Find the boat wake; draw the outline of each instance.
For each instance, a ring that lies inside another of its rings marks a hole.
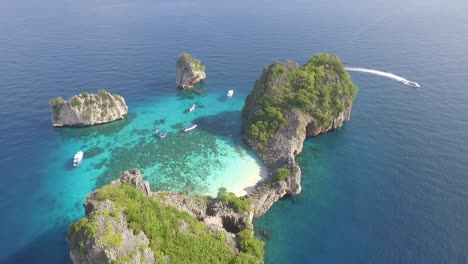
[[[402,83],[409,86],[416,87],[420,87],[420,85],[416,82],[411,81],[404,78],[391,73],[376,70],[363,68],[357,67],[345,67],[346,70],[349,71],[361,72],[368,73],[388,78]]]

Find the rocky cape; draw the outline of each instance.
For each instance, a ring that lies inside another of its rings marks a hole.
[[[118,263],[122,261],[126,263],[155,263],[155,257],[153,253],[148,247],[149,239],[143,232],[137,234],[130,228],[124,213],[118,209],[111,200],[100,200],[98,192],[92,192],[87,198],[84,204],[86,216],[79,221],[71,225],[66,240],[70,247],[69,255],[73,263]],[[119,179],[111,182],[110,186],[119,187],[124,184],[128,184],[149,198],[159,200],[163,205],[173,207],[180,211],[185,212],[194,218],[204,223],[210,231],[224,234],[225,242],[235,253],[239,253],[238,236],[239,232],[245,229],[247,224],[251,224],[251,216],[250,212],[237,213],[225,203],[215,198],[205,197],[191,197],[185,194],[168,192],[151,192],[149,182],[143,181],[139,169],[135,169],[123,173]],[[177,232],[181,232],[188,227],[181,223]],[[119,243],[112,243],[111,236],[118,236]],[[92,228],[84,226],[92,221]],[[163,259],[169,259],[168,255]]]
[[[52,115],[52,123],[54,127],[61,127],[65,126],[76,127],[89,126],[111,122],[119,119],[123,119],[128,113],[128,107],[123,97],[116,94],[111,94],[104,90],[100,90],[95,94],[83,93],[73,96],[66,101],[60,97],[50,100],[49,103]]]
[[[206,78],[205,67],[201,64],[200,60],[193,58],[190,54],[184,53],[179,56],[179,57],[176,63],[176,84],[180,87],[184,89],[192,88],[195,84]]]

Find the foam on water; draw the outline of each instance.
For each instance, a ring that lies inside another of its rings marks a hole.
[[[400,76],[387,72],[371,69],[362,68],[358,67],[345,67],[346,70],[349,71],[361,72],[368,73],[388,78],[402,83],[406,85],[416,87],[420,87],[420,85],[416,82],[411,81],[404,78]]]

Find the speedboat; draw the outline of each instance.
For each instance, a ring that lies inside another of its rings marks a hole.
[[[413,87],[418,87],[419,89],[420,85],[416,82],[408,81],[406,84]]]
[[[232,90],[231,88],[227,93],[227,97],[230,98],[233,96],[234,92],[233,88]]]
[[[187,109],[187,112],[191,112],[194,111],[194,110],[196,106],[197,105],[193,104]]]
[[[186,132],[194,129],[198,126],[195,124],[190,125],[192,126],[186,127],[182,130],[185,132]]]
[[[75,155],[73,161],[73,166],[76,167],[80,166],[82,162],[84,154],[83,151],[78,151]]]
[[[166,134],[163,132],[159,130],[156,130],[155,132],[161,139],[166,137]]]

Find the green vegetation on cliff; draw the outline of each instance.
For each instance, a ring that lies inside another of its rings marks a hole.
[[[211,232],[205,225],[188,214],[172,207],[164,206],[156,199],[147,196],[128,185],[124,184],[118,188],[108,185],[96,191],[96,197],[98,201],[110,200],[118,209],[122,211],[131,229],[137,234],[141,231],[147,236],[150,241],[149,247],[153,252],[159,264],[169,257],[171,263],[263,263],[264,242],[254,237],[251,229],[242,232],[239,236],[240,253],[236,254],[226,243],[226,238],[224,234]],[[77,233],[83,228],[89,236],[95,235],[97,230],[91,218],[86,217],[70,226],[70,237],[73,242]],[[105,231],[105,236],[100,240],[112,245],[118,245],[123,241],[110,229]]]
[[[290,175],[291,177],[291,171],[289,169],[285,168],[279,168],[274,172],[274,176],[276,181],[281,181],[286,180]]]
[[[52,107],[56,114],[58,114],[65,103],[65,100],[61,97],[59,96],[54,99],[52,99],[49,101],[49,105]]]
[[[284,113],[293,108],[297,108],[318,120],[322,126],[330,125],[334,118],[347,108],[351,106],[358,89],[352,82],[348,74],[338,57],[327,54],[318,54],[311,58],[305,65],[299,66],[292,62],[283,63],[276,62],[265,69],[262,75],[257,81],[254,90],[247,98],[243,113],[244,119],[250,110],[246,107],[253,105],[251,101],[255,100],[259,107],[255,113],[252,121],[247,130],[247,138],[252,141],[257,142],[257,149],[262,150],[265,144],[276,132],[285,128],[286,124]]]
[[[205,71],[205,66],[200,63],[202,62],[198,59],[193,58],[191,54],[185,53],[184,53],[180,56],[186,61],[193,60],[195,63],[195,69],[198,71]]]
[[[226,188],[222,187],[218,189],[218,192],[217,197],[220,201],[227,202],[236,212],[241,213],[245,211],[250,210],[249,202],[246,198],[236,196],[233,192],[228,192]]]

